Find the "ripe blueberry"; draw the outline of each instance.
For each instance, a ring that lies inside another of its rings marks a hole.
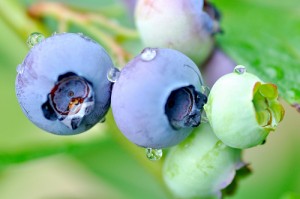
[[[18,100],[26,116],[36,125],[44,130],[55,134],[68,135],[80,133],[89,129],[104,117],[110,105],[111,84],[106,77],[107,71],[114,65],[106,52],[100,45],[81,34],[69,33],[64,33],[52,36],[35,45],[30,51],[19,68],[23,68],[19,72],[16,79],[16,91]]]
[[[202,92],[202,88],[203,84],[200,72],[195,64],[185,55],[175,50],[167,49],[157,49],[145,48],[143,52],[128,63],[121,71],[119,78],[113,86],[112,97],[112,109],[116,123],[124,135],[130,140],[139,146],[159,149],[175,145],[188,136],[194,127],[200,124],[202,108],[205,103],[207,98]]]

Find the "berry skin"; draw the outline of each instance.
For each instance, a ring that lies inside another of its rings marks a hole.
[[[202,80],[200,72],[197,67],[188,57],[177,51],[169,49],[154,49],[146,48],[143,52],[128,63],[121,71],[119,78],[113,86],[112,97],[112,109],[115,121],[122,133],[130,140],[139,146],[159,149],[175,145],[188,136],[194,127],[200,124],[202,108],[207,99],[205,95],[201,93]]]
[[[163,177],[166,184],[175,196],[179,198],[221,198],[221,190],[228,186],[231,183],[235,176],[237,168],[238,169],[245,165],[241,160],[241,150],[232,148],[227,146],[219,140],[217,138],[213,133],[209,125],[203,123],[200,127],[196,128],[194,132],[185,140],[170,150],[164,162],[163,169]]]
[[[223,76],[213,85],[207,103],[204,108],[215,135],[223,142],[229,146],[242,149],[253,147],[263,143],[270,132],[275,130],[279,122],[283,119],[284,113],[284,109],[278,101],[278,94],[277,87],[273,84],[269,83],[265,83],[256,76],[247,72],[244,66],[236,66],[234,72]]]
[[[69,135],[81,133],[89,129],[104,117],[110,105],[111,84],[106,77],[107,72],[113,65],[112,61],[104,49],[98,44],[82,34],[68,33],[63,33],[52,36],[35,45],[30,51],[19,68],[23,68],[19,72],[16,79],[16,95],[24,113],[34,124],[48,132],[61,135]]]
[[[217,19],[213,19],[216,17],[209,14],[214,14],[211,8],[208,14],[204,9],[212,7],[208,5],[204,4],[204,0],[139,0],[136,6],[135,17],[136,25],[145,46],[152,46],[164,48],[170,48],[178,50],[190,57],[196,64],[202,63],[208,56],[212,50],[214,45],[214,40],[213,35],[220,30],[219,29]]]

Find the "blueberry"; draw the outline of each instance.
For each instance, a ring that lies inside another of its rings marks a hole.
[[[202,63],[210,54],[214,45],[214,34],[219,31],[219,15],[215,8],[202,0],[141,0],[136,4],[135,17],[136,25],[141,38],[145,46],[154,46],[164,48],[170,48],[178,50],[189,56],[192,60],[198,64]]]
[[[178,145],[172,148],[167,155],[163,165],[163,171],[162,169],[163,178],[167,186],[177,198],[221,198],[221,190],[227,187],[232,182],[235,177],[236,171],[245,165],[241,159],[241,150],[229,147],[220,141],[213,133],[211,128],[208,124],[204,124],[197,128],[196,128],[192,135]]]
[[[111,83],[107,80],[106,75],[109,69],[114,66],[109,56],[103,48],[94,41],[81,34],[69,33],[64,33],[52,36],[35,45],[30,51],[19,68],[23,68],[18,73],[16,80],[16,94],[23,111],[28,118],[36,125],[44,130],[55,134],[66,135],[77,134],[87,130],[97,123],[106,113],[110,105]]]
[[[206,97],[202,92],[202,78],[199,70],[195,64],[186,56],[178,51],[169,49],[157,49],[145,48],[143,52],[128,63],[121,71],[119,78],[113,86],[112,97],[112,109],[115,121],[122,133],[130,140],[139,146],[159,149],[175,145],[188,136],[194,127],[200,124],[202,108],[206,101]]]
[[[285,112],[283,106],[278,100],[278,91],[277,86],[271,83],[265,83],[257,76],[246,71],[244,66],[239,65],[235,67],[234,72],[225,75],[218,79],[212,88],[207,103],[204,107],[209,121],[216,136],[227,145],[234,148],[244,149],[256,146],[264,143],[267,137],[271,131],[275,131],[277,127],[282,120]]]

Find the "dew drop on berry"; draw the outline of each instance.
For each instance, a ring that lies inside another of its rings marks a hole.
[[[234,69],[234,71],[235,73],[241,75],[239,74],[244,74],[246,72],[246,68],[245,67],[241,65],[237,65]]]
[[[145,48],[141,53],[141,54],[140,56],[143,61],[149,61],[153,60],[156,56],[157,53],[155,48]]]
[[[27,43],[28,47],[32,48],[34,46],[44,40],[45,38],[43,34],[36,32],[32,32],[34,33],[31,33],[27,40]]]
[[[114,82],[113,83],[117,81],[120,75],[120,70],[118,68],[114,67],[110,68],[110,69],[107,74],[107,78],[110,82]]]
[[[16,70],[18,74],[22,74],[24,72],[24,68],[25,68],[23,64],[19,64],[16,69]]]
[[[162,149],[156,149],[150,148],[146,148],[146,156],[149,160],[154,161],[161,159],[162,155],[163,157],[163,153]]]

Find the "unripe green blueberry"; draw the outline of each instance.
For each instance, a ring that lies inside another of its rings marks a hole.
[[[242,149],[252,147],[263,143],[270,131],[275,130],[279,122],[283,119],[284,113],[284,109],[278,100],[278,93],[276,85],[269,83],[265,83],[256,76],[247,72],[243,66],[237,66],[234,71],[235,72],[223,76],[214,84],[209,95],[208,102],[204,107],[209,121],[216,136],[223,142],[229,146]]]
[[[214,41],[213,35],[218,29],[217,21],[212,18],[209,14],[204,11],[204,0],[198,0],[140,0],[137,4],[135,12],[135,21],[142,40],[145,46],[168,48],[179,50],[191,58],[195,63],[199,64],[205,60],[213,49]]]
[[[236,170],[243,166],[240,158],[241,154],[241,150],[229,147],[220,141],[213,133],[209,125],[207,124],[203,124],[195,130],[188,138],[178,145],[170,150],[165,160],[163,167],[163,177],[167,185],[175,196],[181,198],[210,197],[217,196],[217,197],[221,196],[221,190],[228,186],[231,183],[235,176]]]

